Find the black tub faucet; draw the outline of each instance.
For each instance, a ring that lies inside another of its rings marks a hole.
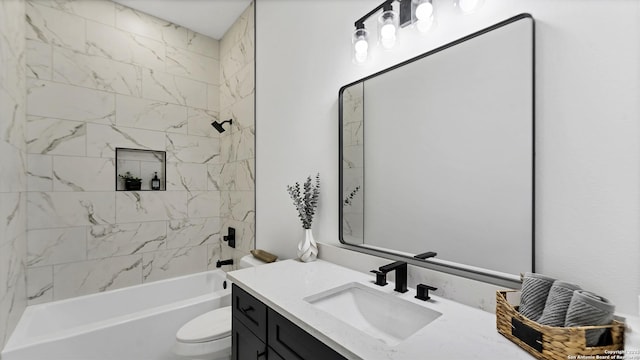
[[[403,293],[408,291],[407,286],[407,263],[403,261],[397,261],[390,264],[382,266],[379,269],[380,272],[385,274],[392,271],[396,270],[395,279],[395,288],[394,290],[398,292]]]
[[[233,259],[228,259],[226,260],[218,260],[216,263],[216,267],[219,268],[224,265],[232,265],[233,263]]]

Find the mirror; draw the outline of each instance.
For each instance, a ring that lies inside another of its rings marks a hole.
[[[340,241],[368,252],[382,252],[408,258],[429,251],[437,252],[438,256],[423,262],[431,264],[512,279],[519,273],[534,270],[533,239],[534,193],[534,20],[529,14],[522,14],[346,86],[340,89]]]

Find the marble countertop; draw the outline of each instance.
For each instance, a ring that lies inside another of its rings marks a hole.
[[[349,359],[417,359],[422,358],[445,359],[532,359],[533,357],[498,333],[496,329],[495,315],[490,313],[435,296],[429,301],[425,302],[415,299],[415,289],[410,288],[408,293],[401,294],[393,291],[393,282],[382,288],[374,284],[374,275],[362,273],[331,263],[320,260],[309,263],[303,263],[296,260],[287,260],[279,262],[230,272],[227,275],[230,280],[303,329]],[[388,293],[414,303],[441,312],[441,316],[396,346],[390,346],[379,340],[375,339],[306,302],[304,298],[350,282],[359,282],[377,290]]]

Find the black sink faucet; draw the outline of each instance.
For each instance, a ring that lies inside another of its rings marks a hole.
[[[395,278],[395,291],[402,293],[407,292],[407,263],[403,261],[397,261],[390,264],[379,267],[379,271],[385,274],[391,271],[396,271]]]

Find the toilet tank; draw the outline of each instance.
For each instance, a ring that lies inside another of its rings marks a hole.
[[[243,256],[240,260],[239,267],[239,269],[249,268],[247,267],[253,267],[265,264],[266,263],[261,260],[256,258],[252,255],[251,254]]]

